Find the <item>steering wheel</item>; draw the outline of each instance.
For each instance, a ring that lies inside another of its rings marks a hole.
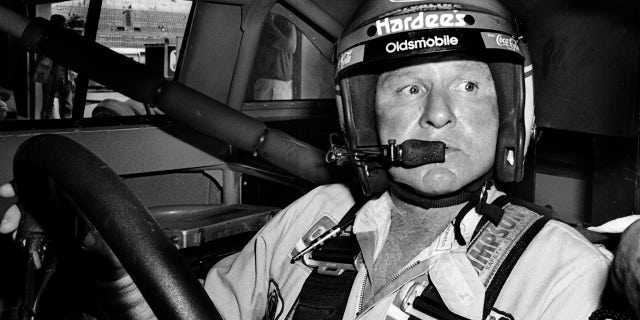
[[[30,138],[20,146],[14,157],[13,169],[16,191],[24,209],[32,214],[46,229],[47,221],[53,220],[49,196],[64,192],[93,225],[121,262],[136,284],[158,319],[222,319],[209,297],[183,260],[175,247],[167,238],[148,210],[124,183],[121,178],[93,153],[69,138],[59,135],[46,134]]]

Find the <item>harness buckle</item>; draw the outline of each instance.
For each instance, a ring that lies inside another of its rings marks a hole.
[[[425,314],[419,310],[414,307],[414,303],[416,299],[421,295],[426,287],[424,284],[415,282],[410,287],[407,291],[399,305],[400,310],[409,315],[415,317],[419,319],[428,319],[429,317]]]
[[[356,260],[360,253],[356,238],[352,233],[342,231],[322,245],[306,253],[302,257],[304,263],[308,266],[316,269],[319,274],[334,276],[340,276],[346,271],[356,271]]]
[[[313,253],[309,253],[304,256],[303,260],[305,264],[316,269],[319,274],[334,276],[338,276],[342,275],[346,271],[356,271],[354,264],[335,262],[316,260],[312,259],[311,254]]]

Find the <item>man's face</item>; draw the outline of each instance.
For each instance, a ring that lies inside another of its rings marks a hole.
[[[376,90],[376,112],[381,143],[386,143],[388,139],[396,139],[398,144],[408,139],[443,141],[447,147],[444,163],[436,163],[413,168],[392,167],[388,170],[394,180],[412,186],[417,192],[427,195],[439,195],[456,191],[486,173],[493,166],[498,130],[498,107],[494,84],[490,71],[486,63],[470,60],[458,60],[454,61],[432,62],[402,68],[380,74]]]

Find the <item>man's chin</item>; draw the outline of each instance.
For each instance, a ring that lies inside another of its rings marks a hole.
[[[407,185],[414,189],[419,194],[426,196],[436,196],[448,194],[456,191],[462,187],[458,183],[458,176],[451,170],[444,168],[439,168],[434,170],[430,170],[426,172],[410,172],[414,170],[409,170],[401,174],[405,177],[392,175],[394,176],[395,180]]]

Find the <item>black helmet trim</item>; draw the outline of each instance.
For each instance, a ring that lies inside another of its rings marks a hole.
[[[506,182],[519,181],[523,178],[524,170],[525,137],[524,106],[524,69],[523,65],[497,61],[488,63],[494,82],[496,91],[499,113],[499,119],[498,138],[496,148],[496,153],[494,162],[495,174],[499,181]]]
[[[382,61],[389,61],[401,58],[444,52],[460,52],[480,55],[487,50],[499,50],[513,56],[515,61],[520,61],[524,60],[516,38],[508,34],[502,33],[469,29],[427,29],[416,31],[394,34],[374,39],[343,52],[339,57],[336,74],[338,78],[348,69],[361,65]]]

